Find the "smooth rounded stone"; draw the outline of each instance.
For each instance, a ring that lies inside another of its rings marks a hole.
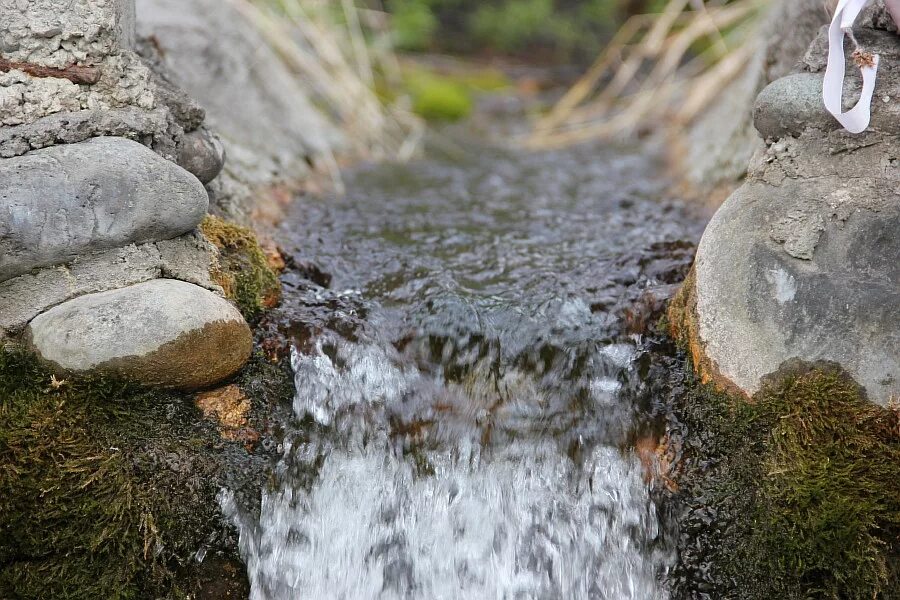
[[[845,177],[827,176],[809,179],[789,178],[776,185],[751,180],[731,196],[712,219],[699,245],[696,262],[696,313],[700,345],[720,375],[750,395],[759,389],[761,380],[792,358],[808,362],[833,361],[844,367],[866,391],[870,400],[884,406],[900,395],[900,232],[900,198],[896,186],[876,181],[848,183]]]
[[[100,137],[83,142],[41,149],[21,156],[0,161],[0,281],[25,273],[35,268],[68,262],[80,255],[132,244],[171,239],[195,229],[208,210],[208,193],[197,178],[172,162],[166,160],[139,143],[122,138]]]
[[[177,163],[198,178],[203,184],[207,184],[218,176],[225,164],[225,148],[219,139],[204,130],[197,130],[186,134],[182,137],[179,143],[177,158]]]
[[[53,308],[32,320],[25,332],[26,344],[53,367],[63,372],[111,372],[148,385],[186,389],[197,389],[212,386],[237,372],[249,358],[252,348],[252,337],[249,327],[233,305],[211,292],[195,285],[175,280],[159,279],[116,290],[82,296]]]
[[[815,73],[799,73],[783,77],[769,84],[757,97],[753,113],[754,125],[764,139],[778,139],[787,135],[798,135],[810,127],[826,131],[839,128],[837,121],[827,112],[822,99],[823,75]]]

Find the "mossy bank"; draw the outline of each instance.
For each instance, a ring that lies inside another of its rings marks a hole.
[[[250,400],[249,425],[263,436],[257,444],[227,441],[195,405],[192,396],[143,388],[124,381],[100,376],[58,379],[24,351],[0,350],[0,599],[245,598],[249,590],[232,527],[220,515],[216,496],[223,487],[256,496],[267,464],[265,417],[272,405],[290,398],[292,392],[289,365],[271,363],[256,354],[235,382]]]
[[[900,599],[900,409],[895,406],[884,408],[868,401],[863,390],[834,363],[787,363],[751,398],[726,391],[702,362],[699,379],[689,367],[685,379],[675,386],[673,413],[669,425],[669,439],[680,455],[674,474],[680,488],[673,498],[679,529],[679,561],[671,576],[674,598],[785,599]],[[691,357],[702,351],[691,336],[690,280],[685,291],[674,300],[669,312],[669,326]]]
[[[234,302],[246,320],[252,324],[258,320],[266,309],[274,307],[280,299],[281,289],[279,281],[258,241],[256,236],[252,230],[208,214],[200,224],[200,231],[219,251],[218,265],[210,275],[223,289],[227,298]]]

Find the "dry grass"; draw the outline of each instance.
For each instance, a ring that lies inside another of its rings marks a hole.
[[[588,141],[631,136],[644,127],[668,126],[681,127],[695,119],[727,84],[742,71],[759,48],[759,14],[771,0],[737,0],[727,3],[723,0],[670,0],[660,14],[634,16],[626,22],[590,69],[536,125],[527,142],[531,148],[555,148]]]
[[[387,159],[406,161],[418,150],[424,130],[422,120],[411,112],[409,99],[402,96],[389,101],[381,97],[376,90],[377,81],[393,88],[400,76],[398,62],[393,50],[387,15],[379,11],[358,8],[353,0],[226,0],[232,4],[244,18],[256,28],[285,63],[310,90],[316,103],[345,135],[349,158],[378,160]],[[338,191],[342,191],[337,159],[331,154],[323,157]]]

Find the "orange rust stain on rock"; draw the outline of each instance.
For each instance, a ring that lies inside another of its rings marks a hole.
[[[206,418],[217,422],[220,434],[223,438],[229,441],[241,442],[248,446],[252,446],[259,438],[259,434],[249,426],[248,417],[251,405],[249,400],[237,385],[232,384],[221,388],[197,394],[195,402]]]
[[[697,310],[696,281],[695,266],[691,270],[680,289],[671,302],[667,311],[670,335],[690,354],[693,367],[702,384],[712,384],[717,391],[750,401],[750,396],[726,377],[721,374],[716,363],[707,356],[704,345],[700,337]]]
[[[662,485],[669,491],[673,493],[678,491],[678,485],[674,478],[673,470],[679,451],[673,444],[668,436],[664,436],[661,440],[654,436],[649,436],[638,439],[635,445],[635,451],[642,464],[645,482],[653,486]]]

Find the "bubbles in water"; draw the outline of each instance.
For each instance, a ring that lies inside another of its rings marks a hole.
[[[665,557],[652,557],[651,546],[658,532],[653,505],[649,500],[638,460],[623,457],[613,448],[597,447],[580,467],[551,446],[517,443],[490,457],[466,456],[435,461],[433,475],[418,476],[410,463],[375,445],[355,450],[343,449],[329,454],[321,468],[318,481],[309,492],[288,486],[264,494],[258,526],[241,526],[241,547],[252,577],[253,600],[299,598],[591,598],[615,600],[652,600],[666,597],[658,583],[658,572],[665,564]],[[226,514],[238,514],[228,494],[222,498]]]
[[[658,580],[670,557],[654,550],[659,526],[638,459],[607,446],[596,445],[577,462],[562,452],[554,439],[527,437],[497,446],[485,446],[462,435],[451,445],[416,447],[414,460],[393,441],[384,422],[363,441],[357,436],[342,436],[341,441],[288,439],[277,473],[280,485],[263,493],[259,519],[243,514],[228,491],[221,495],[222,509],[238,523],[241,549],[250,573],[254,600],[305,598],[591,598],[615,600],[650,600],[666,598]],[[375,345],[319,341],[312,356],[293,354],[297,388],[295,407],[298,418],[309,412],[321,424],[334,424],[348,408],[364,405],[372,409],[395,402],[412,390],[420,393],[422,375],[400,369],[389,354]],[[291,473],[316,471],[312,486],[305,485]],[[615,394],[615,386],[601,383],[606,394]]]
[[[295,375],[295,386],[294,411],[299,417],[309,412],[322,426],[331,424],[336,413],[357,404],[384,404],[396,399],[405,387],[406,378],[398,368],[394,367],[383,349],[375,345],[353,344],[323,336],[316,340],[314,350],[311,355],[300,354],[295,347],[291,352],[291,362]]]

